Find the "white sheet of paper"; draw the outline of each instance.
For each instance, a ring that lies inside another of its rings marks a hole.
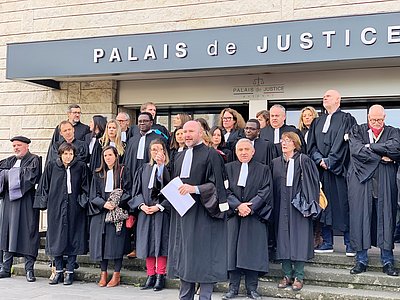
[[[181,217],[195,204],[195,200],[192,198],[190,194],[182,195],[179,193],[178,189],[183,183],[179,177],[176,177],[167,184],[161,191],[161,192],[173,206],[179,214]]]

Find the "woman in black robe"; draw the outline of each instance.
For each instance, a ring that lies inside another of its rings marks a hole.
[[[136,251],[137,257],[146,260],[147,278],[146,282],[142,289],[152,289],[155,291],[159,291],[163,289],[165,284],[165,279],[168,249],[169,227],[169,203],[159,191],[170,181],[170,175],[166,165],[169,164],[168,153],[165,145],[159,138],[150,142],[150,162],[143,165],[136,173],[134,182],[135,184],[133,198],[129,203],[131,208],[139,211],[138,215],[137,230]]]
[[[91,132],[85,135],[85,141],[88,146],[89,150],[89,169],[90,167],[92,173],[94,172],[96,163],[93,162],[94,157],[92,157],[93,151],[98,142],[98,141],[103,135],[105,131],[107,122],[107,118],[101,115],[94,115],[91,121],[90,122],[89,127]],[[100,166],[99,159],[97,168],[98,167]]]
[[[315,165],[309,157],[300,153],[301,145],[300,138],[296,133],[290,132],[283,133],[281,142],[283,155],[273,160],[272,159],[273,192],[275,201],[274,206],[274,211],[276,223],[277,249],[277,253],[276,258],[282,262],[282,269],[285,275],[277,287],[284,288],[292,284],[293,291],[298,291],[303,287],[304,269],[305,262],[313,257],[313,225],[311,215],[318,214],[319,185],[318,172]],[[300,196],[302,200],[306,200],[302,212],[294,206],[295,202]]]
[[[224,145],[226,145],[225,140],[223,136],[223,128],[219,126],[214,126],[210,129],[211,141],[211,145],[220,155],[223,159],[225,164],[233,161],[233,152]]]
[[[89,187],[87,175],[87,167],[85,163],[75,158],[76,149],[72,143],[62,143],[58,150],[59,157],[56,161],[52,161],[47,165],[39,183],[35,198],[35,207],[42,209],[47,209],[46,254],[53,257],[55,261],[56,273],[50,280],[49,284],[53,285],[58,283],[64,281],[64,285],[71,285],[73,281],[74,266],[78,255],[82,255],[87,253],[87,233],[86,210],[88,193]],[[63,256],[67,256],[66,273],[65,278],[63,272]]]
[[[124,219],[117,223],[106,222],[106,217],[108,213],[121,208],[126,219],[129,216],[125,210],[128,209],[127,203],[131,197],[132,181],[130,171],[125,167],[119,164],[118,157],[118,152],[116,148],[112,146],[107,146],[102,153],[102,160],[100,168],[97,169],[93,176],[90,192],[88,209],[91,216],[90,225],[90,237],[89,242],[90,258],[94,261],[99,261],[101,268],[101,277],[98,284],[101,288],[105,286],[112,287],[120,284],[120,272],[122,265],[123,255],[129,253],[129,238]],[[114,260],[114,271],[112,279],[107,283],[107,271],[108,263],[109,259]],[[121,189],[122,194],[118,198],[113,196]],[[117,206],[113,201],[119,198],[119,204]]]

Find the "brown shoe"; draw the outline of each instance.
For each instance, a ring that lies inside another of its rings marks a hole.
[[[285,288],[291,285],[292,283],[291,279],[286,276],[284,276],[282,280],[279,282],[278,287],[279,288]]]
[[[127,257],[130,259],[138,257],[136,255],[136,250],[132,250],[128,255],[127,253]]]
[[[296,277],[292,285],[292,290],[295,291],[300,291],[303,287],[303,282],[299,280]]]
[[[119,285],[120,283],[120,272],[114,272],[112,277],[110,281],[108,282],[107,287],[114,287]]]
[[[105,287],[107,284],[107,273],[106,271],[102,271],[100,277],[100,281],[99,279],[98,286],[101,287]]]

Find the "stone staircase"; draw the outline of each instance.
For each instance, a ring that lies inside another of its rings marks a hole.
[[[259,291],[263,296],[290,299],[344,299],[348,300],[357,299],[379,300],[386,299],[400,299],[400,277],[391,277],[383,273],[379,258],[379,250],[371,249],[369,255],[369,266],[367,272],[357,275],[352,275],[348,272],[354,264],[354,258],[349,258],[345,256],[344,246],[341,246],[342,240],[336,237],[335,252],[331,254],[317,254],[313,260],[306,264],[304,287],[300,292],[294,292],[290,289],[277,289],[277,283],[282,277],[281,269],[279,264],[270,264],[270,273],[259,280]],[[144,283],[146,277],[144,261],[137,259],[130,259],[124,258],[121,280],[124,284],[129,284],[138,286]],[[89,260],[89,255],[77,257],[80,268],[76,270],[75,279],[88,282],[96,282],[99,278],[100,271],[98,265]],[[45,254],[43,249],[40,249],[38,259],[35,268],[35,276],[40,277],[50,277],[49,258]],[[23,276],[25,271],[22,262],[14,265],[14,274]],[[179,289],[179,280],[167,280],[166,287],[172,289]],[[227,290],[227,283],[217,283],[214,291],[223,292]],[[395,257],[398,258],[400,254],[400,249],[395,249]]]

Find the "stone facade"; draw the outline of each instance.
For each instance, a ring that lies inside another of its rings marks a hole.
[[[117,85],[116,81],[65,82],[61,83],[61,90],[54,90],[23,83],[13,82],[5,79],[6,67],[6,44],[10,43],[129,34],[157,32],[252,24],[300,19],[398,11],[400,0],[365,0],[361,1],[343,0],[332,1],[322,0],[287,0],[283,1],[213,0],[92,0],[88,1],[78,0],[0,0],[0,111],[0,159],[10,154],[11,146],[7,141],[12,135],[25,134],[34,141],[31,147],[33,152],[44,155],[54,128],[65,116],[66,107],[73,102],[81,105],[83,113],[82,119],[84,123],[88,123],[92,114],[103,114],[111,118],[117,111]]]

